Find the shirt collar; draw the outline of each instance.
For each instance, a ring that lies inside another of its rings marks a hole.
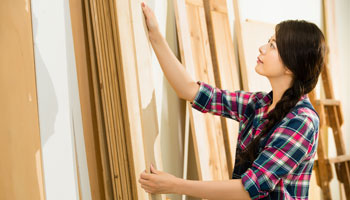
[[[270,105],[272,104],[273,96],[273,91],[271,90],[270,92],[265,94],[258,102],[258,108],[260,108],[265,106]],[[306,94],[302,96],[297,104],[301,101],[307,98],[307,94]]]

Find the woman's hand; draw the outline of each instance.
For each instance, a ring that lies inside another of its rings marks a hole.
[[[151,194],[163,194],[176,193],[177,191],[177,186],[176,186],[179,179],[179,178],[176,177],[170,174],[160,171],[156,170],[151,164],[151,172],[150,174],[145,171],[140,175],[139,183],[140,183],[142,188],[147,192]]]
[[[143,12],[145,17],[146,23],[149,33],[150,39],[155,35],[159,33],[159,28],[157,20],[153,11],[143,2],[141,4]]]

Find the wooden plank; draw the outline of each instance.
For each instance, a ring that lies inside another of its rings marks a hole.
[[[118,58],[117,69],[121,73],[118,73],[118,79],[121,86],[121,95],[124,106],[123,110],[123,114],[125,121],[126,136],[130,142],[132,149],[133,162],[131,167],[134,168],[134,175],[132,178],[136,181],[142,171],[146,169],[145,156],[141,120],[141,114],[139,96],[137,89],[138,85],[136,75],[136,64],[134,50],[134,41],[132,37],[131,16],[129,8],[129,1],[116,1],[113,15],[113,20],[116,27],[112,29],[117,31],[114,34],[115,40],[114,41],[116,48]],[[138,183],[136,189],[138,199],[148,199],[149,197],[140,186]]]
[[[96,121],[97,127],[97,134],[96,141],[98,141],[97,146],[100,152],[99,157],[101,160],[101,171],[103,175],[104,193],[106,199],[112,199],[114,195],[113,194],[113,187],[108,159],[108,152],[107,148],[105,144],[105,138],[102,134],[105,132],[105,128],[103,124],[103,120],[102,105],[100,90],[100,83],[98,77],[97,67],[98,61],[97,47],[95,44],[97,37],[96,32],[94,28],[96,22],[92,16],[95,16],[95,6],[92,1],[90,4],[89,0],[84,0],[86,21],[89,49],[89,62],[91,66],[90,70],[91,76],[91,80],[93,97],[91,101],[95,109],[92,109],[94,118],[93,117],[93,121]]]
[[[175,9],[177,26],[177,30],[179,37],[180,52],[183,63],[189,72],[194,75],[196,79],[203,81],[215,86],[214,77],[208,41],[208,37],[206,28],[205,15],[203,6],[198,6],[198,3],[193,4],[188,1],[179,0],[175,2]],[[195,110],[191,109],[190,111],[191,127],[195,153],[197,164],[199,180],[221,180],[228,179],[227,165],[224,151],[219,146],[224,148],[220,118],[217,116],[209,115],[205,115]]]
[[[331,77],[331,72],[329,68],[329,67],[334,66],[338,66],[337,49],[338,49],[337,44],[337,39],[335,17],[335,5],[334,0],[324,0],[322,1],[323,5],[323,9],[324,21],[323,19],[324,32],[323,30],[325,37],[327,46],[329,51],[327,51],[326,60],[325,73],[322,73],[322,77],[324,90],[326,98],[327,99],[334,99],[333,83]]]
[[[345,162],[350,160],[350,155],[341,155],[343,156],[338,156],[333,158],[329,158],[329,162],[332,163],[336,163]]]
[[[204,6],[208,31],[209,41],[214,72],[215,80],[217,87],[231,91],[235,91],[240,89],[238,66],[236,66],[233,43],[230,31],[229,20],[227,12],[227,7],[226,0],[206,1],[204,1]],[[223,129],[224,144],[228,168],[228,175],[231,176],[233,170],[238,131],[238,123],[231,119],[225,118],[221,118],[221,122]]]
[[[242,31],[242,24],[239,7],[239,1],[237,0],[233,0],[234,16],[235,19],[234,26],[235,31],[237,39],[238,47],[238,53],[240,66],[241,84],[244,91],[249,91],[248,78],[247,66],[246,61],[245,50],[244,52],[245,47],[243,41],[243,35],[244,35]]]
[[[323,130],[325,130],[326,125],[324,115],[325,111],[323,106],[320,104],[314,104],[316,109],[320,116],[320,126],[318,143],[317,154],[318,159],[315,162],[315,168],[317,184],[318,185],[322,188],[322,193],[325,199],[330,199],[331,197],[330,182],[333,177],[332,171],[325,151],[324,137],[325,135]]]
[[[87,18],[91,20],[91,24],[90,45],[93,56],[91,57],[96,57],[96,69],[92,70],[95,94],[100,102],[99,107],[102,114],[101,121],[102,131],[99,135],[100,145],[104,151],[101,155],[106,175],[104,175],[105,180],[110,182],[106,184],[109,189],[111,185],[112,191],[106,191],[106,197],[108,194],[108,199],[136,199],[138,196],[143,199],[148,196],[136,185],[137,178],[142,170],[136,167],[142,167],[142,162],[144,162],[144,156],[140,149],[143,150],[143,146],[138,143],[136,148],[132,150],[130,149],[136,146],[132,143],[130,131],[137,131],[141,126],[136,126],[131,130],[128,115],[126,111],[125,87],[123,81],[123,70],[120,70],[122,65],[121,54],[119,50],[119,36],[117,32],[116,17],[116,6],[113,1],[91,1],[86,2]],[[141,160],[141,164],[134,166],[134,160],[138,161]],[[128,10],[130,5],[127,3],[122,6]],[[136,142],[142,141],[142,134],[140,140],[132,139]],[[137,106],[136,110],[139,109],[138,104],[132,104]],[[134,98],[138,103],[138,97]],[[128,39],[132,39],[131,34]],[[136,118],[134,123],[138,123]],[[135,168],[140,171],[135,172]]]
[[[30,1],[22,0],[5,0],[1,1],[0,12],[0,28],[1,32],[0,43],[0,91],[2,95],[0,99],[0,107],[1,111],[0,118],[0,155],[1,159],[0,170],[0,199],[11,199],[15,200],[26,199],[45,199],[45,192],[43,175],[41,142],[39,126],[38,105],[35,68],[34,57],[34,47],[33,43],[31,7]]]
[[[98,84],[97,86],[98,90],[99,97],[101,100],[101,105],[100,103],[103,119],[103,123],[102,125],[105,129],[103,134],[100,134],[100,144],[101,148],[105,154],[101,154],[104,161],[104,165],[105,171],[109,176],[105,176],[106,180],[109,180],[112,186],[111,188],[114,196],[109,198],[113,199],[117,199],[117,193],[116,191],[117,187],[120,191],[120,186],[117,186],[114,180],[115,175],[113,169],[113,164],[110,164],[111,160],[111,151],[109,146],[109,142],[107,135],[113,131],[111,125],[112,122],[110,118],[111,114],[110,113],[111,109],[109,109],[109,103],[107,95],[105,89],[103,89],[106,84],[105,81],[104,73],[100,72],[105,64],[104,55],[105,57],[103,41],[103,36],[100,6],[99,2],[95,1],[91,1],[90,5],[91,7],[91,15],[94,34],[94,38],[93,39],[95,43],[96,51],[96,62],[97,60],[96,67],[96,77]]]
[[[105,194],[102,169],[102,165],[98,149],[99,144],[97,139],[98,127],[98,121],[96,118],[96,108],[94,100],[93,86],[92,82],[91,67],[92,65],[89,56],[90,57],[87,27],[87,23],[83,6],[83,1],[79,0],[70,0],[70,11],[72,24],[72,28],[74,44],[75,56],[78,80],[80,101],[81,107],[83,126],[88,168],[90,186],[92,199],[107,199]]]
[[[335,4],[334,0],[323,0],[324,14],[324,22],[326,41],[329,48],[329,53],[327,56],[327,61],[328,61],[322,74],[323,85],[326,99],[334,99],[334,88],[332,84],[331,74],[329,66],[338,66],[337,52],[337,48],[335,20]],[[337,155],[345,155],[345,145],[341,131],[339,119],[338,111],[343,112],[333,107],[328,111],[329,118],[335,123],[332,123],[335,130],[333,130],[337,149]],[[350,192],[349,195],[350,197]]]
[[[159,131],[156,108],[156,104],[151,67],[151,51],[143,15],[140,5],[141,1],[116,1],[116,18],[118,33],[119,52],[121,61],[120,69],[123,73],[123,82],[125,89],[123,94],[126,98],[126,103],[128,107],[128,115],[130,126],[130,137],[132,138],[133,156],[142,148],[145,163],[135,162],[134,167],[138,178],[139,174],[145,169],[149,170],[151,163],[161,170],[162,169],[161,162],[159,135]],[[139,198],[146,199],[144,192],[138,184],[138,194]],[[152,195],[151,199],[164,199],[165,195]],[[136,127],[131,125],[137,121]],[[138,140],[136,144],[134,140]],[[140,147],[140,141],[142,144]]]
[[[339,100],[329,99],[319,99],[321,100],[317,100],[316,103],[317,104],[322,104],[328,106],[336,106],[340,105],[340,101]]]

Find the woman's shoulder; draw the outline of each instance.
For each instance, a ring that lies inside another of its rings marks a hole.
[[[241,95],[239,96],[245,96],[245,98],[250,100],[252,102],[257,102],[263,100],[263,99],[268,97],[268,95],[270,99],[271,97],[271,92],[259,91],[247,91],[241,90],[240,90],[233,91],[236,93]]]
[[[292,111],[288,114],[287,115],[285,120],[285,124],[291,124],[291,122],[299,122],[297,123],[301,125],[301,124],[309,129],[310,129],[314,130],[318,132],[319,128],[319,122],[320,120],[318,115],[316,111],[310,102],[308,98],[304,98],[304,99],[298,102]]]

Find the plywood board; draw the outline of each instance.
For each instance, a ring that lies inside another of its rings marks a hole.
[[[147,29],[141,7],[141,1],[116,1],[116,24],[117,22],[119,48],[121,63],[120,69],[123,73],[124,94],[126,99],[130,133],[132,140],[133,155],[140,158],[140,153],[144,155],[143,159],[135,160],[134,165],[137,176],[145,169],[149,172],[150,164],[155,165],[157,169],[162,169],[159,138],[159,129],[157,117],[156,102],[151,67],[151,49],[147,34]],[[145,194],[138,183],[138,196],[142,199],[146,199]],[[165,195],[152,195],[151,199],[164,199]]]
[[[259,55],[259,47],[267,43],[270,38],[274,35],[274,25],[272,24],[261,22],[248,20],[243,22],[241,28],[242,34],[242,42],[246,66],[248,85],[249,91],[253,92],[258,91],[263,91],[267,92],[271,91],[271,87],[269,82],[267,78],[263,76],[258,74],[255,70],[256,62]]]
[[[0,28],[1,32],[0,43],[0,91],[2,95],[0,99],[0,155],[1,159],[0,168],[0,199],[5,199],[18,200],[22,199],[35,200],[45,200],[42,164],[42,154],[40,138],[38,107],[34,59],[32,28],[31,7],[27,0],[2,0],[0,8]]]
[[[179,38],[179,42],[181,58],[183,63],[189,72],[197,79],[215,86],[214,76],[207,33],[204,9],[201,1],[189,1],[177,0],[175,3],[175,9],[177,26]],[[224,144],[222,134],[222,130],[220,118],[209,114],[205,115],[193,109],[190,110],[191,127],[198,171],[199,180],[221,180],[228,179],[227,165],[226,161],[225,152],[221,151]]]
[[[96,105],[96,114],[98,129],[99,142],[101,153],[105,193],[106,199],[135,199],[139,197],[141,199],[147,199],[148,195],[144,193],[136,182],[139,175],[145,168],[145,163],[142,139],[142,129],[139,110],[139,98],[137,89],[125,88],[123,69],[124,64],[123,60],[134,62],[133,56],[126,60],[123,53],[127,55],[131,52],[130,57],[134,54],[132,44],[128,51],[120,47],[118,26],[117,9],[114,1],[85,1],[89,40],[89,50],[91,54],[91,64],[94,93]],[[118,4],[118,8],[129,11],[129,2],[121,2],[125,4]],[[134,95],[130,102],[126,102],[126,89],[130,89],[128,94]],[[122,39],[128,42],[133,42],[132,35]],[[131,83],[137,85],[137,79],[133,74]],[[111,196],[109,188],[112,188],[113,193]],[[130,20],[130,16],[125,16]],[[128,104],[132,109],[128,109]],[[128,116],[133,116],[132,120]],[[130,137],[135,135],[135,139]]]
[[[204,1],[204,5],[208,30],[209,41],[213,66],[213,70],[217,87],[233,92],[233,91],[240,90],[240,74],[235,60],[234,47],[230,29],[228,14],[227,4],[226,0],[212,0],[208,1]],[[233,170],[238,132],[238,122],[228,118],[221,118],[225,148],[229,176],[231,176]]]
[[[91,192],[91,199],[112,199],[112,189],[110,181],[112,179],[104,177],[109,175],[109,170],[105,170],[103,166],[102,161],[101,154],[106,152],[100,149],[99,138],[98,136],[103,134],[100,106],[98,93],[94,93],[92,68],[96,68],[94,60],[96,56],[89,48],[89,34],[91,40],[91,24],[90,17],[89,7],[85,4],[86,8],[84,8],[83,0],[70,0],[70,10],[72,25],[72,30],[74,42],[75,57],[76,61],[77,76],[79,87],[79,92],[82,116],[86,153]]]

